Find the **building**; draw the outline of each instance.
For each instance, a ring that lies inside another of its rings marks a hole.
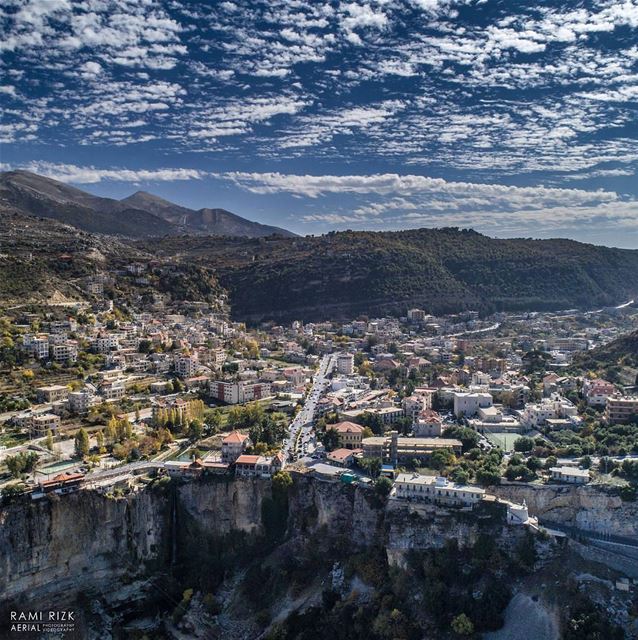
[[[354,372],[354,358],[353,354],[342,353],[337,356],[337,372],[344,375],[352,375]]]
[[[62,363],[69,362],[73,363],[77,361],[78,350],[77,343],[72,341],[68,341],[63,343],[51,345],[50,349],[51,357],[55,362]]]
[[[235,461],[235,476],[270,478],[275,473],[283,468],[283,455],[279,453],[274,456],[268,457],[257,455],[248,455],[244,454],[239,456]]]
[[[363,438],[362,445],[364,457],[380,458],[384,462],[395,464],[399,462],[409,462],[415,459],[422,461],[426,461],[435,449],[450,449],[457,454],[461,454],[462,444],[458,439],[438,438],[425,438],[399,437],[397,431],[392,431],[388,435]]]
[[[32,416],[29,422],[29,428],[38,436],[45,436],[49,430],[52,434],[56,434],[60,427],[60,417],[51,413],[45,413]]]
[[[630,422],[638,417],[638,396],[621,396],[617,395],[608,397],[606,402],[605,417],[606,421],[610,424],[625,424]]]
[[[252,444],[248,436],[237,431],[234,431],[222,440],[222,462],[229,464],[235,462],[244,452]]]
[[[439,477],[405,473],[401,473],[397,477],[395,484],[395,490],[397,498],[427,502],[439,505],[453,506],[472,507],[481,502],[486,491],[479,487],[452,483],[443,477]]]
[[[402,406],[405,417],[411,418],[414,422],[419,413],[432,408],[432,400],[436,391],[432,389],[417,389],[411,396],[405,397],[402,401]]]
[[[123,398],[126,392],[124,380],[120,379],[113,380],[104,380],[100,386],[100,394],[107,400],[115,400]]]
[[[573,467],[567,467],[563,466],[561,467],[553,467],[550,469],[552,481],[553,480],[574,484],[587,484],[590,480],[589,470],[585,469],[581,469]]]
[[[596,406],[605,407],[608,397],[613,396],[616,392],[615,386],[611,383],[601,379],[596,379],[592,380],[585,380],[583,384],[583,394],[589,406]]]
[[[478,412],[479,408],[484,408],[492,406],[493,402],[493,398],[491,394],[478,392],[473,393],[465,392],[456,392],[453,394],[454,402],[454,414],[458,417],[472,417]]]
[[[341,448],[348,449],[357,449],[361,447],[364,428],[360,425],[348,421],[344,421],[337,424],[329,425],[326,428],[337,432],[339,439],[339,444]]]
[[[195,373],[197,368],[198,362],[197,358],[195,356],[185,355],[177,358],[175,362],[175,370],[178,376],[182,378],[187,378],[192,377]]]
[[[97,353],[102,354],[106,354],[113,350],[117,350],[119,347],[119,337],[117,334],[101,334],[96,337],[93,342],[93,350]]]
[[[39,387],[37,390],[37,397],[39,402],[44,402],[51,403],[66,400],[69,394],[69,388],[64,385],[50,385],[52,386]]]
[[[354,461],[354,453],[356,452],[351,449],[339,448],[327,454],[326,459],[330,462],[339,466],[347,467],[352,465]]]
[[[244,403],[265,398],[271,396],[271,384],[264,382],[230,381],[210,381],[210,392],[212,397],[228,404],[237,404]]]
[[[68,393],[68,403],[70,411],[77,414],[83,414],[87,413],[94,400],[94,395],[87,390],[82,390]]]
[[[427,315],[425,311],[420,309],[415,308],[408,310],[407,314],[407,318],[409,322],[416,323],[422,323],[426,320]]]
[[[420,413],[414,422],[412,430],[414,437],[438,437],[442,435],[443,425],[441,417],[436,411],[429,409]]]
[[[525,427],[531,429],[544,425],[548,419],[567,418],[577,418],[578,413],[577,408],[572,402],[558,394],[552,394],[551,398],[545,398],[539,403],[529,403],[521,413],[521,424]]]
[[[39,335],[41,336],[25,335],[23,341],[24,346],[31,354],[35,359],[48,359],[49,357],[50,345],[48,336]]]

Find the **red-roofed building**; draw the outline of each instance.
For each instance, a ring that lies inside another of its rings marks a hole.
[[[234,431],[222,440],[222,463],[231,464],[236,461],[237,458],[242,455],[247,448],[252,444],[248,435],[240,433],[239,431]]]
[[[356,450],[341,448],[333,451],[327,454],[327,460],[334,464],[345,467],[351,466],[354,462],[354,454],[360,452],[362,449],[354,449]]]
[[[338,435],[340,447],[347,449],[355,449],[361,447],[364,428],[360,425],[349,421],[344,421],[339,423],[327,426],[327,429],[336,431]]]
[[[613,396],[616,392],[615,386],[611,383],[602,379],[595,379],[593,380],[585,380],[583,384],[583,393],[588,405],[591,406],[605,406],[608,397]]]
[[[250,455],[244,454],[238,457],[235,463],[235,475],[247,477],[259,477],[270,478],[276,472],[282,469],[283,465],[283,456],[279,453],[272,457],[256,455]]]

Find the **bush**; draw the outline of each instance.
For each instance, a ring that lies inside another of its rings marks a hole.
[[[465,613],[461,613],[452,619],[451,626],[452,630],[458,635],[465,636],[471,635],[474,631],[474,626],[472,622]]]

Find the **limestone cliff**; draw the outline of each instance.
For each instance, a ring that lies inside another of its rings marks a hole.
[[[144,573],[148,563],[162,561],[166,554],[168,511],[168,503],[162,495],[149,490],[141,490],[122,498],[114,499],[93,491],[84,491],[59,497],[54,496],[36,501],[27,498],[0,509],[0,590],[3,600],[22,599],[45,599],[49,594],[55,595],[56,601],[72,600],[78,591]]]
[[[606,488],[595,485],[574,486],[564,485],[541,485],[518,483],[504,483],[492,490],[499,496],[520,504],[525,499],[531,514],[540,518],[542,522],[574,527],[587,531],[638,539],[638,502],[625,502]]]

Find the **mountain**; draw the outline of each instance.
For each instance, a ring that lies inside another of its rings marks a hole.
[[[283,229],[253,222],[222,209],[206,209],[194,210],[182,207],[152,194],[140,191],[122,200],[99,197],[55,180],[26,171],[0,172],[0,210],[12,208],[27,215],[50,218],[89,232],[138,238],[186,233],[228,236],[262,237],[274,234],[291,237],[295,235]]]
[[[223,209],[217,208],[205,208],[194,210],[183,207],[144,191],[139,191],[120,202],[152,213],[175,225],[186,233],[198,233],[210,235],[257,237],[263,237],[276,234],[286,237],[294,237],[294,234],[284,229],[251,221]]]
[[[133,237],[146,237],[178,232],[175,226],[147,211],[124,205],[116,200],[94,196],[78,189],[57,181],[25,171],[12,171],[0,174],[0,208],[6,210],[12,208],[27,215],[50,218],[88,232]]]
[[[449,313],[473,308],[485,313],[501,310],[554,310],[578,307],[584,309],[624,302],[638,293],[638,251],[607,248],[564,240],[493,239],[470,230],[445,228],[387,232],[343,232],[304,238],[230,239],[220,243],[208,238],[165,238],[151,245],[156,255],[179,255],[181,259],[212,266],[229,295],[235,317],[249,321],[301,319],[310,320],[391,313],[405,313],[408,308],[420,307],[434,313]],[[142,241],[137,245],[152,248]]]

